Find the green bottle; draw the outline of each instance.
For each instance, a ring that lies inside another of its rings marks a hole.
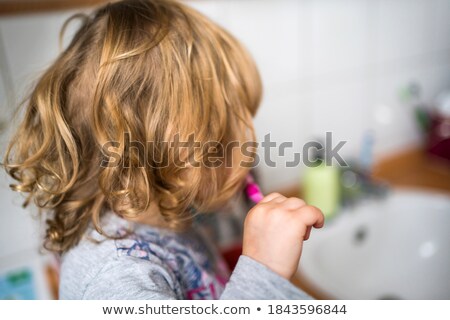
[[[321,151],[319,150],[316,155],[315,160],[312,165],[307,167],[304,174],[302,188],[303,186],[304,199],[308,205],[311,205],[317,207],[322,210],[326,219],[331,218],[336,212],[339,206],[340,194],[340,176],[338,168],[331,165],[326,165]]]

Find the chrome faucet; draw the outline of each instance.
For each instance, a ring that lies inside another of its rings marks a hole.
[[[375,181],[371,176],[370,172],[361,168],[357,165],[353,163],[350,163],[349,167],[342,169],[341,174],[341,203],[343,207],[354,205],[359,202],[366,199],[380,199],[385,198],[388,194],[390,189],[389,184],[381,181]]]

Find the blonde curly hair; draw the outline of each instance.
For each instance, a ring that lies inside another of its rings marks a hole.
[[[25,105],[24,117],[8,147],[3,164],[9,174],[18,182],[10,187],[14,190],[26,194],[25,206],[32,202],[47,216],[47,228],[44,247],[54,252],[64,252],[76,245],[91,222],[101,232],[100,216],[109,209],[124,217],[135,217],[147,211],[151,204],[156,204],[163,219],[174,230],[184,229],[191,221],[193,208],[197,211],[207,211],[224,204],[238,191],[249,169],[241,166],[223,167],[189,166],[181,167],[174,164],[175,151],[164,148],[155,148],[147,156],[151,164],[153,157],[165,159],[168,166],[140,165],[141,160],[136,149],[125,147],[124,132],[134,141],[160,143],[174,140],[175,135],[186,142],[191,133],[195,133],[195,140],[201,142],[216,141],[224,145],[232,141],[255,141],[252,120],[261,99],[261,84],[259,74],[251,57],[235,38],[200,13],[176,1],[150,0],[126,0],[107,4],[89,15],[76,15],[84,20],[69,45],[39,79]],[[101,147],[110,141],[120,142],[114,152],[119,155],[119,166],[100,166],[105,157]],[[207,150],[195,148],[194,154],[183,154],[184,159],[193,156],[197,159],[205,158]]]

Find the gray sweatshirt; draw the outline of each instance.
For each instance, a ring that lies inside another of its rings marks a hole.
[[[231,275],[217,251],[204,236],[199,228],[193,228],[190,232],[176,233],[168,230],[126,221],[113,214],[109,214],[101,221],[105,234],[116,237],[113,239],[103,236],[92,228],[88,230],[80,243],[62,256],[60,286],[60,299],[152,299],[156,300],[169,299],[309,299],[309,297],[285,279],[253,259],[242,255]]]

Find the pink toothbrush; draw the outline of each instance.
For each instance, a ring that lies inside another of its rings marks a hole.
[[[264,197],[258,185],[254,180],[251,174],[248,174],[246,178],[246,183],[245,191],[249,199],[255,203],[255,204],[261,201]]]

